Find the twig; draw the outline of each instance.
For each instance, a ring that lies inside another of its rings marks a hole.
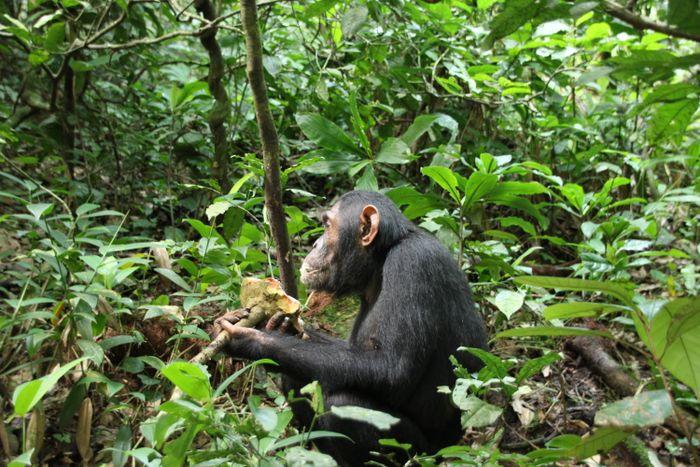
[[[700,42],[700,36],[668,26],[664,24],[656,23],[637,15],[623,6],[611,0],[603,0],[601,3],[604,9],[608,14],[629,24],[634,28],[640,30],[648,29],[666,34],[670,36],[691,40],[696,42]]]

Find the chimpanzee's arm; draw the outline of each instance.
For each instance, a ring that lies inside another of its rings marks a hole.
[[[424,361],[420,354],[420,348],[413,345],[405,345],[403,349],[382,348],[374,350],[359,348],[341,340],[324,341],[304,340],[291,336],[274,333],[263,333],[259,331],[250,331],[252,337],[242,336],[233,338],[227,349],[232,356],[254,359],[269,358],[279,363],[279,370],[300,381],[319,381],[324,388],[331,391],[337,388],[358,388],[374,394],[398,398],[400,394],[411,394],[410,389],[419,381]]]

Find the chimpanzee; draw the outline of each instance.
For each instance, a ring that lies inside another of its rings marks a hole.
[[[431,452],[461,439],[460,414],[447,395],[436,391],[438,386],[453,384],[455,379],[449,356],[454,355],[469,371],[476,371],[482,364],[469,353],[456,351],[461,346],[487,348],[487,334],[481,317],[475,310],[467,280],[455,261],[437,240],[410,222],[386,196],[375,192],[353,191],[344,195],[323,217],[325,232],[316,242],[301,266],[301,280],[311,290],[325,291],[338,295],[357,294],[361,302],[360,310],[347,342],[307,328],[305,339],[281,332],[274,316],[265,331],[230,325],[242,316],[227,316],[217,321],[219,329],[224,328],[233,335],[227,351],[231,356],[252,359],[269,358],[278,362],[285,391],[299,388],[315,379],[323,386],[325,406],[360,406],[385,412],[401,419],[386,433],[365,423],[343,419],[329,413],[318,418],[314,428],[344,433],[355,442],[330,438],[317,442],[319,449],[331,455],[342,465],[358,465],[369,459],[369,451],[379,451],[378,439],[389,438],[412,445],[416,452]],[[297,404],[292,405],[296,417],[308,425],[313,414],[307,404]]]

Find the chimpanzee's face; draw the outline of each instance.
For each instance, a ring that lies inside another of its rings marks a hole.
[[[340,231],[339,221],[337,213],[338,209],[337,205],[330,210],[325,212],[322,217],[322,222],[325,230],[323,235],[315,241],[314,246],[304,260],[301,266],[301,280],[310,290],[331,291],[331,280],[335,258],[337,254]]]
[[[378,233],[379,227],[379,213],[373,205],[359,206],[342,206],[336,204],[332,209],[324,213],[322,218],[325,232],[315,243],[313,248],[304,261],[301,267],[301,280],[309,289],[340,294],[360,291],[365,287],[374,270],[374,262],[369,248]]]

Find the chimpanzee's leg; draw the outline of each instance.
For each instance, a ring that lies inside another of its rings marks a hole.
[[[342,466],[348,465],[352,466],[361,465],[372,458],[369,453],[373,451],[385,454],[391,453],[402,463],[406,461],[404,452],[378,445],[378,440],[383,438],[394,439],[401,443],[411,443],[413,452],[420,453],[428,451],[428,443],[423,433],[410,419],[366,398],[349,392],[326,395],[325,408],[330,411],[331,406],[358,406],[381,411],[399,418],[399,422],[386,431],[382,431],[367,423],[340,418],[328,412],[317,419],[314,429],[331,431],[341,433],[349,437],[352,441],[335,438],[322,438],[314,442],[320,450],[330,455]]]

